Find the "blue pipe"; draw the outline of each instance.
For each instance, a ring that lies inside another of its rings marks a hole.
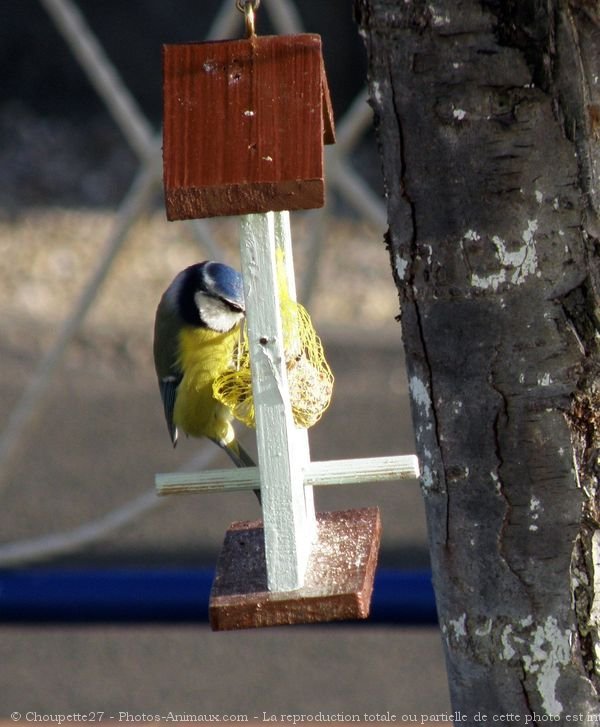
[[[214,574],[211,569],[58,569],[34,568],[14,570],[0,570],[0,623],[195,623],[207,621],[209,596]],[[422,571],[403,571],[380,569],[376,574],[370,616],[367,622],[406,625],[437,623],[436,611],[430,573]]]
[[[377,569],[375,577],[369,622],[374,623],[383,623],[403,625],[433,625],[438,623],[434,592],[429,571],[404,571],[389,569]]]

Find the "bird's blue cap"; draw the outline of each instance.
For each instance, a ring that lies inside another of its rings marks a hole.
[[[204,280],[207,291],[237,306],[244,311],[244,302],[243,279],[239,272],[227,265],[211,261],[204,264],[203,274]]]

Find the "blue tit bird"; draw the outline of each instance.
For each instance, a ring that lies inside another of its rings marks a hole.
[[[236,440],[229,409],[213,397],[213,382],[217,376],[232,367],[235,349],[245,311],[242,278],[238,272],[229,266],[215,262],[207,261],[189,266],[177,275],[163,294],[156,312],[154,335],[154,360],[166,421],[173,446],[177,444],[178,429],[193,437],[207,437],[221,447],[238,467],[253,466],[254,462]]]

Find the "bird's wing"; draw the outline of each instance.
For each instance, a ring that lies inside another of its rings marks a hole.
[[[164,409],[164,412],[169,432],[173,446],[176,446],[178,434],[176,425],[174,424],[173,417],[177,388],[181,382],[182,376],[171,375],[159,380],[159,387]]]
[[[175,447],[177,440],[177,429],[173,421],[173,416],[177,389],[183,377],[179,362],[179,341],[178,337],[179,325],[179,320],[172,308],[167,290],[160,302],[156,314],[154,334],[154,362],[156,371],[167,424],[172,443]]]

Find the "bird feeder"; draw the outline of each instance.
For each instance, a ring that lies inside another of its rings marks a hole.
[[[210,624],[217,630],[364,618],[368,616],[382,524],[377,507],[315,514],[313,487],[418,477],[418,462],[415,456],[311,462],[307,430],[294,423],[283,333],[280,278],[283,261],[287,295],[296,300],[289,210],[321,207],[324,203],[323,145],[334,140],[333,120],[318,35],[256,37],[253,25],[253,2],[245,4],[248,39],[164,46],[164,180],[167,215],[170,220],[222,215],[240,215],[240,256],[244,287],[258,455],[257,467],[156,475],[156,488],[160,495],[261,489],[262,520],[235,522],[228,529],[218,562],[209,607]]]

